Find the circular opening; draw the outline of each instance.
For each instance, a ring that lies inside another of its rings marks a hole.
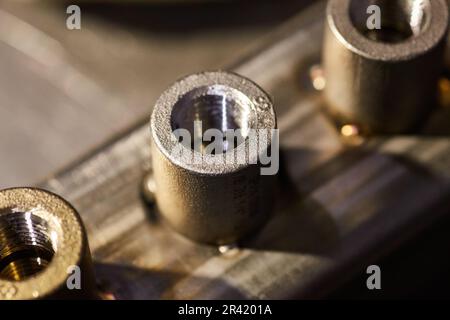
[[[423,31],[427,24],[430,14],[430,4],[429,0],[352,0],[350,7],[350,16],[353,24],[360,33],[370,40],[387,43],[396,43],[404,41],[412,37],[417,36]]]
[[[248,137],[250,129],[254,127],[254,114],[251,100],[239,91],[229,87],[221,85],[214,85],[194,89],[183,96],[174,106],[171,116],[171,123],[172,129],[180,139],[179,129],[187,130],[190,136],[187,140],[185,136],[179,141],[193,150],[206,154],[217,154],[231,150],[241,144]]]
[[[55,245],[54,233],[46,221],[31,212],[19,212],[13,209],[9,209],[0,211],[0,279],[12,281],[22,281],[44,270],[51,261],[55,253]]]

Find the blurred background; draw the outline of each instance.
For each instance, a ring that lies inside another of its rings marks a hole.
[[[204,1],[200,0],[82,1],[33,1],[1,0],[0,5],[0,153],[1,157],[0,176],[0,188],[36,183],[137,121],[150,115],[151,107],[161,92],[178,78],[191,72],[223,68],[245,55],[278,26],[306,6],[311,0],[250,0],[244,1],[228,0]],[[81,30],[66,29],[67,8],[71,3],[81,6]]]
[[[0,188],[35,184],[136,123],[149,119],[153,104],[163,90],[177,79],[192,72],[225,68],[255,50],[275,29],[314,0],[211,0],[69,1],[36,1],[1,0],[0,8]],[[365,286],[366,273],[362,273],[330,297],[335,298],[448,297],[450,279],[448,255],[450,248],[448,237],[449,218],[429,229],[415,240],[377,263],[383,266],[384,287],[382,292],[368,292]],[[81,7],[81,30],[67,30],[66,25],[66,7],[74,3]]]

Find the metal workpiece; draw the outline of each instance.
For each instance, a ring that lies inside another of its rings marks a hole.
[[[272,132],[276,127],[276,119],[271,99],[262,89],[250,80],[236,74],[218,71],[195,74],[178,81],[162,94],[156,103],[151,119],[152,149],[153,170],[156,187],[156,199],[158,210],[162,216],[175,230],[188,237],[200,242],[219,245],[233,243],[253,233],[265,223],[272,209],[275,174],[262,174],[262,165],[258,159],[261,154],[266,154],[272,145]],[[208,128],[223,135],[233,129],[235,133],[234,142],[227,139],[220,140],[220,150],[208,150],[208,146],[198,141],[198,137],[207,136]],[[183,129],[191,135],[195,141],[187,143],[176,136],[175,130]],[[195,121],[201,121],[201,129],[195,125]]]
[[[26,188],[0,190],[0,300],[9,299],[87,299],[96,297],[91,257],[85,231],[79,216],[75,209],[66,201],[52,193],[38,189]]]
[[[347,124],[357,125],[363,132],[388,134],[412,131],[421,123],[434,107],[437,94],[437,82],[443,67],[443,57],[448,24],[448,7],[445,0],[377,0],[329,0],[327,8],[323,60],[326,80],[325,95],[327,111],[342,125]],[[378,14],[381,19],[381,24],[377,26],[376,19]]]

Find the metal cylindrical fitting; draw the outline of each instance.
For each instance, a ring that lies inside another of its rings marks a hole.
[[[156,184],[156,200],[159,211],[165,220],[176,230],[187,237],[201,242],[213,244],[231,244],[252,233],[262,226],[271,212],[273,197],[274,175],[261,174],[261,164],[257,158],[271,148],[272,136],[263,134],[276,128],[276,119],[271,100],[267,94],[253,82],[236,74],[224,72],[207,72],[191,75],[178,81],[161,95],[156,104],[151,118],[152,150],[154,177]],[[219,133],[223,134],[232,129],[238,133],[234,144],[229,144],[229,140],[220,140],[222,148],[219,152],[209,152],[207,146],[200,143],[195,146],[198,137],[207,133],[206,129],[212,129]],[[182,128],[195,138],[186,144],[174,132]],[[202,127],[198,136],[194,121],[201,121]],[[257,144],[251,133],[252,129],[257,131]],[[262,143],[263,135],[267,137],[266,143]]]
[[[361,127],[363,131],[374,133],[398,133],[413,130],[433,108],[437,91],[437,83],[443,64],[443,55],[448,25],[448,8],[445,0],[330,0],[327,9],[323,61],[326,79],[325,97],[328,111],[342,124],[353,124]],[[377,25],[378,17],[381,23]]]
[[[0,300],[7,299],[64,299],[95,298],[95,285],[90,253],[85,231],[78,214],[70,204],[61,198],[49,192],[37,189],[27,188],[14,188],[0,191]]]

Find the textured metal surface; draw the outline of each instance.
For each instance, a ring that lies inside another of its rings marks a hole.
[[[356,271],[364,270],[373,259],[390,250],[448,210],[450,200],[450,151],[448,109],[439,109],[434,115],[431,128],[410,136],[396,136],[373,139],[358,147],[348,147],[318,109],[323,105],[322,96],[311,88],[308,77],[310,66],[320,60],[324,21],[325,3],[320,2],[281,29],[253,55],[235,65],[232,69],[254,80],[274,97],[283,156],[279,201],[273,217],[259,234],[236,249],[219,251],[215,246],[200,245],[183,238],[156,219],[141,197],[141,181],[150,169],[150,137],[147,118],[134,129],[41,184],[63,195],[73,203],[80,213],[86,226],[94,260],[97,278],[116,299],[245,298],[274,298],[322,296]]]
[[[75,209],[63,199],[51,193],[37,189],[21,188],[0,190],[0,299],[82,298],[95,298],[95,290],[90,253],[85,230]],[[69,290],[66,283],[69,276],[74,273],[67,271],[74,266],[78,266],[81,271],[81,290]]]
[[[261,175],[261,164],[258,159],[260,154],[268,154],[271,144],[269,139],[264,144],[263,137],[271,138],[271,130],[276,129],[276,119],[270,98],[264,91],[251,81],[239,75],[220,71],[195,74],[178,81],[161,95],[155,106],[150,125],[153,140],[152,149],[153,172],[156,185],[156,197],[159,210],[165,218],[176,230],[193,239],[203,242],[215,244],[226,244],[233,243],[264,225],[272,209],[274,176]],[[235,141],[242,140],[236,146],[234,139],[221,143],[216,150],[205,150],[201,143],[197,143],[197,147],[192,145],[193,141],[206,139],[204,132],[213,128],[217,133],[225,135],[229,129],[233,135],[238,132],[242,134]],[[182,129],[189,135],[189,141],[179,141],[172,132]],[[255,137],[249,137],[249,130],[255,130]]]
[[[368,132],[387,133],[402,133],[416,129],[431,112],[436,101],[437,84],[442,68],[448,20],[448,6],[445,0],[427,1],[412,1],[396,0],[392,1],[332,0],[328,4],[326,26],[324,56],[324,65],[327,82],[325,95],[330,113],[342,123],[356,124]],[[370,16],[366,9],[373,4],[379,5],[381,12],[381,29],[368,30],[366,23]]]

